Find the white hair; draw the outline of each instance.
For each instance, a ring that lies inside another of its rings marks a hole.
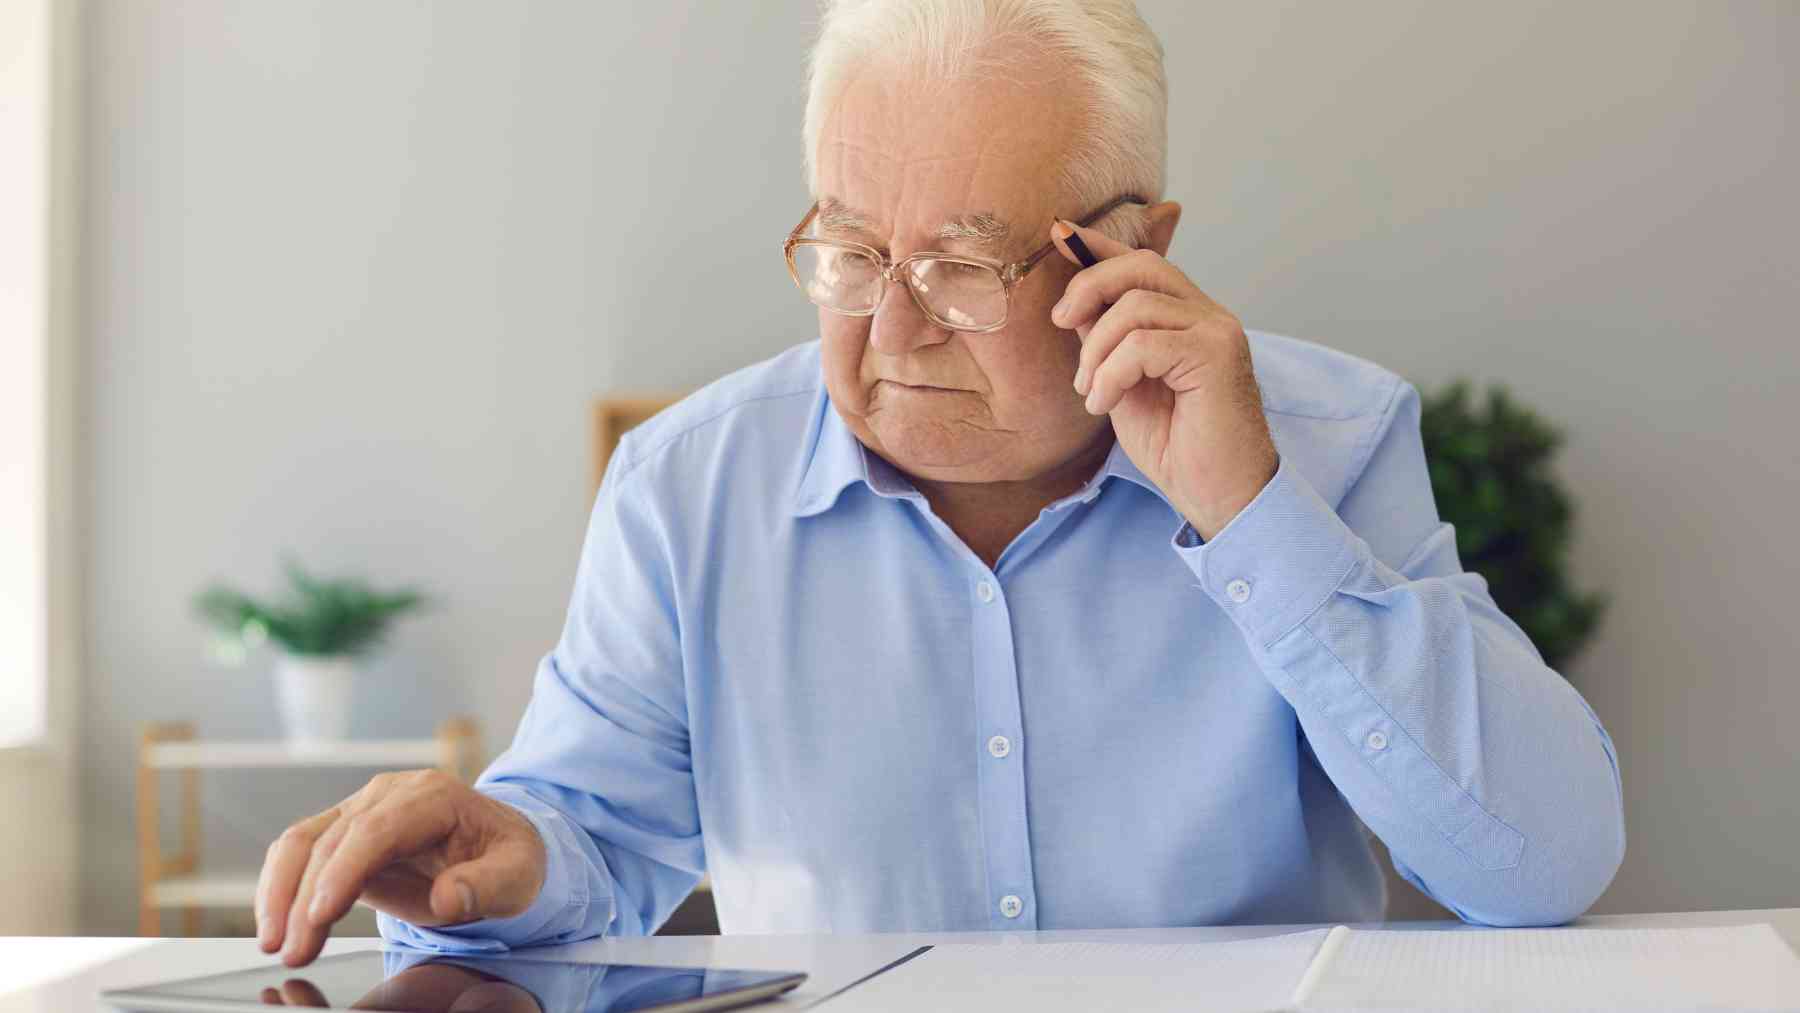
[[[875,59],[910,70],[929,84],[945,84],[1003,71],[1006,59],[1025,55],[1026,48],[984,47],[984,43],[1007,37],[1027,38],[1058,58],[1087,86],[1085,127],[1065,154],[1059,173],[1068,196],[1083,214],[1122,194],[1135,194],[1153,203],[1161,199],[1165,177],[1167,92],[1161,44],[1129,0],[821,0],[821,31],[810,55],[803,137],[807,181],[813,196],[819,196],[817,149],[823,126],[854,65]],[[1135,247],[1144,242],[1147,221],[1140,208],[1129,205],[1105,217],[1103,231]]]

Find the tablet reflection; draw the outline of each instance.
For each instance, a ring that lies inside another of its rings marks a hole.
[[[578,963],[509,958],[451,956],[428,951],[384,950],[384,981],[351,1004],[350,1008],[395,1011],[399,1013],[522,1013],[626,1013],[705,994],[705,970]],[[278,988],[264,988],[261,998],[265,1005],[325,1008],[331,1001],[315,983],[298,974]]]

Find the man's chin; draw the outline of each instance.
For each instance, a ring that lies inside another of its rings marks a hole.
[[[986,481],[994,479],[984,473],[992,466],[995,453],[991,438],[952,423],[930,420],[900,420],[888,418],[870,427],[879,444],[874,449],[892,465],[910,475],[935,481]]]

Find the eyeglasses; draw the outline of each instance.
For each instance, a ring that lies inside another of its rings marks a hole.
[[[1012,290],[1055,246],[1049,241],[1024,259],[1005,264],[987,259],[935,251],[919,251],[895,263],[875,248],[856,242],[809,237],[802,234],[818,213],[817,201],[783,242],[783,251],[792,279],[813,304],[849,316],[870,316],[876,312],[888,282],[904,283],[922,312],[938,326],[977,333],[997,330],[1006,323]],[[1149,203],[1133,194],[1116,199],[1075,223],[1086,228],[1121,205]]]

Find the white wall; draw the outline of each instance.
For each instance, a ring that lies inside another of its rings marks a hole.
[[[0,501],[0,683],[0,762],[0,934],[57,935],[78,931],[80,865],[77,701],[81,648],[75,512],[77,307],[72,286],[79,200],[79,3],[28,0],[0,5]]]
[[[51,19],[46,4],[26,1],[0,9],[0,756],[9,747],[42,739],[47,729],[47,512],[46,503],[48,396],[49,242]]]
[[[139,720],[190,717],[213,736],[274,733],[265,668],[222,670],[209,661],[185,600],[215,576],[271,588],[281,548],[324,568],[425,583],[445,595],[439,611],[404,628],[370,680],[358,734],[418,734],[455,709],[480,714],[491,750],[511,737],[537,659],[558,632],[588,505],[585,407],[598,391],[687,387],[807,337],[812,316],[783,273],[777,242],[806,206],[799,166],[802,60],[815,9],[812,1],[636,4],[258,3],[97,4],[91,34],[86,478],[89,496],[88,884],[84,931],[131,931],[130,741]],[[1800,709],[1788,593],[1800,549],[1783,526],[1800,485],[1792,444],[1799,363],[1788,311],[1795,229],[1792,53],[1800,39],[1794,4],[1208,5],[1145,3],[1169,53],[1172,194],[1187,207],[1173,258],[1251,326],[1307,337],[1375,358],[1427,384],[1458,373],[1504,381],[1572,434],[1564,469],[1583,507],[1578,574],[1617,596],[1603,636],[1572,674],[1609,724],[1624,756],[1632,838],[1626,864],[1602,911],[1800,904],[1793,743],[1785,715]],[[251,862],[287,818],[326,806],[362,781],[359,775],[279,780],[213,777],[207,800],[212,859]]]

